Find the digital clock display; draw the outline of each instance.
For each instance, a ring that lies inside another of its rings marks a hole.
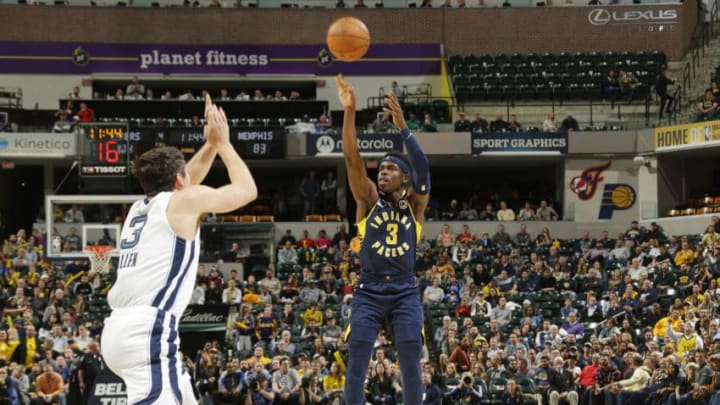
[[[79,125],[76,130],[80,137],[79,141],[81,146],[80,167],[80,175],[87,177],[126,177],[129,172],[128,160],[129,145],[128,128],[127,124],[90,123]]]

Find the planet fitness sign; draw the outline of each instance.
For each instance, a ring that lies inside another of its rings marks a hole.
[[[314,45],[196,45],[118,44],[39,42],[35,43],[19,42],[0,42],[0,73],[45,73],[68,74],[111,73],[140,74],[148,73],[177,74],[307,74],[326,76],[341,73],[352,75],[427,75],[440,74],[441,64],[441,49],[439,44],[373,44],[363,59],[350,63],[335,60],[322,44]]]

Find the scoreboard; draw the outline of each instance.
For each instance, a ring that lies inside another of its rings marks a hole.
[[[89,123],[87,124],[79,124],[76,128],[76,132],[80,135],[79,139],[81,148],[79,172],[82,177],[126,177],[129,173],[129,146],[128,125],[121,123]]]

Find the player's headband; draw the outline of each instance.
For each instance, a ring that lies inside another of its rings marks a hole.
[[[407,164],[401,159],[395,156],[390,155],[383,157],[382,161],[387,161],[396,164],[401,170],[404,174],[409,174],[410,170]]]

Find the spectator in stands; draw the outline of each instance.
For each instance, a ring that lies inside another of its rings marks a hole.
[[[655,85],[655,90],[657,94],[660,99],[660,106],[658,111],[659,115],[659,119],[663,119],[663,112],[670,114],[672,107],[674,97],[668,94],[668,90],[667,89],[668,85],[676,83],[675,81],[667,77],[667,66],[662,66],[656,80]]]
[[[424,132],[437,132],[437,124],[430,113],[425,113],[424,116],[424,120],[422,124],[421,131]]]
[[[94,110],[88,107],[86,103],[80,102],[80,107],[76,115],[76,120],[79,122],[90,122],[95,121]]]
[[[457,219],[460,220],[469,220],[471,221],[478,220],[479,217],[477,212],[471,205],[469,201],[463,201],[462,205],[462,209],[459,213]]]
[[[295,90],[292,90],[288,98],[290,100],[300,100],[301,98],[301,96],[299,92]]]
[[[53,366],[50,364],[46,364],[43,368],[43,374],[38,377],[35,383],[35,391],[36,397],[32,399],[31,404],[36,405],[52,404],[52,403],[56,402],[60,405],[65,405],[65,390],[62,377],[57,373],[53,371]]]
[[[386,112],[378,113],[376,120],[372,124],[372,128],[375,133],[385,133],[389,132],[394,129],[394,127],[390,118],[390,113]]]
[[[547,200],[542,199],[538,208],[536,214],[539,220],[544,221],[554,221],[559,219],[559,215],[552,207],[548,205]]]
[[[71,132],[73,124],[68,118],[67,112],[63,110],[59,110],[56,114],[57,119],[54,124],[52,130],[53,133],[66,133]]]
[[[304,215],[308,215],[317,213],[317,200],[320,194],[320,184],[317,179],[315,170],[310,170],[307,176],[302,179],[299,189],[304,199]]]
[[[572,113],[567,113],[567,114],[566,118],[562,121],[561,125],[561,129],[562,131],[567,133],[573,131],[579,131],[579,125],[577,121],[571,114]]]
[[[68,95],[68,99],[80,100],[82,98],[80,94],[80,90],[78,86],[74,86],[72,90]]]
[[[476,111],[475,116],[475,118],[471,125],[471,128],[473,132],[487,132],[489,127],[488,126],[488,122],[484,119],[482,118],[480,113]]]
[[[523,208],[519,211],[517,218],[518,221],[532,221],[536,219],[536,215],[534,210],[531,205],[530,202],[525,202],[525,204]]]
[[[557,132],[558,126],[557,128],[557,123],[556,119],[555,114],[554,112],[550,112],[549,114],[548,112],[547,118],[543,121],[542,125],[543,131],[544,132],[552,133]]]
[[[235,286],[235,281],[231,280],[227,284],[227,288],[223,291],[222,296],[222,304],[240,304],[242,301],[242,291]]]
[[[620,86],[617,79],[615,71],[611,68],[603,79],[601,85],[604,96],[610,99],[612,106],[617,98],[617,97],[620,92]]]
[[[497,114],[496,119],[490,123],[489,127],[489,131],[492,132],[507,132],[509,128],[509,123],[503,120],[503,115],[501,114]]]
[[[522,125],[518,122],[516,114],[512,114],[509,122],[508,129],[511,132],[521,132],[524,130],[523,129]]]
[[[296,250],[294,249],[290,240],[286,240],[284,245],[278,253],[278,261],[281,266],[286,265],[294,265],[298,264],[298,256]]]
[[[695,119],[696,122],[709,120],[713,119],[720,109],[720,104],[719,106],[720,99],[714,97],[711,89],[706,89],[705,95],[703,99],[698,105],[698,114]]]
[[[404,101],[404,99],[406,95],[404,89],[398,85],[397,81],[393,81],[391,85],[391,90],[393,94],[394,94],[401,105]]]
[[[287,98],[286,98],[281,90],[276,90],[273,97],[273,101],[287,101]],[[326,119],[327,122],[327,117],[325,117]]]
[[[500,207],[497,213],[497,220],[500,221],[513,221],[516,219],[515,214],[512,209],[509,208],[505,202],[506,201],[501,201],[500,203]]]
[[[638,79],[634,75],[631,71],[621,70],[619,72],[618,82],[620,89],[621,94],[623,95],[626,101],[630,104],[634,96],[635,91],[636,87],[640,84]]]
[[[160,99],[164,101],[168,101],[173,100],[172,92],[169,90],[168,90],[164,92]]]
[[[407,122],[406,123],[408,127],[411,131],[419,131],[422,127],[422,122],[418,119],[414,113],[409,113],[409,117]]]
[[[192,90],[188,89],[183,93],[179,95],[177,99],[180,101],[189,101],[194,100],[195,97],[194,96],[192,92]]]
[[[145,92],[145,86],[139,82],[138,76],[133,76],[131,83],[127,87],[125,93],[127,98],[132,99],[142,99]]]
[[[454,132],[467,132],[471,131],[472,127],[472,123],[465,117],[465,113],[466,112],[463,111],[459,112],[459,118],[454,124]]]
[[[484,221],[495,221],[496,219],[496,214],[491,203],[487,203],[484,210],[479,214],[479,220]]]

